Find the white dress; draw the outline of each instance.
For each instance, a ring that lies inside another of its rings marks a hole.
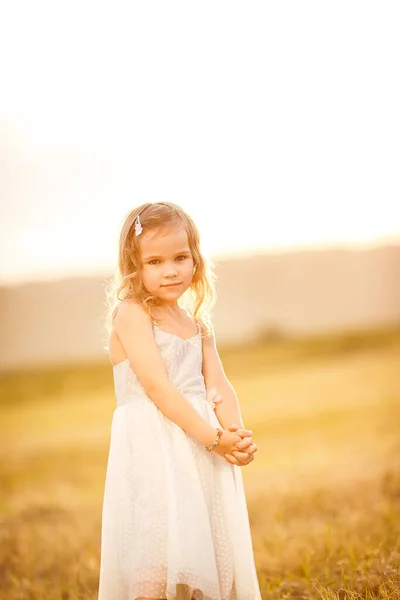
[[[113,367],[117,406],[113,415],[102,515],[100,577],[98,600],[134,600],[139,597],[173,600],[261,600],[256,571],[241,467],[228,463],[225,458],[206,450],[202,444],[165,416],[148,397],[127,360]],[[186,340],[160,329],[154,324],[154,334],[171,380],[203,418],[216,427],[220,426],[211,402],[207,398],[202,369],[202,342],[200,328],[197,335]]]

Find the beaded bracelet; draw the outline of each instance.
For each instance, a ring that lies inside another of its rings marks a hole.
[[[208,447],[206,445],[206,449],[209,451],[211,451],[214,447],[218,445],[219,441],[220,438],[224,431],[223,429],[219,428],[217,430],[217,437],[215,441]]]

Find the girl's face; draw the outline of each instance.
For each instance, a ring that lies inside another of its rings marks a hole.
[[[143,283],[147,291],[165,304],[176,304],[178,299],[190,286],[193,276],[194,265],[186,231],[183,226],[172,226],[165,229],[143,232],[140,236],[140,245]]]

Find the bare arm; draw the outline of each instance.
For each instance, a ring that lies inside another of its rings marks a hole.
[[[227,428],[231,431],[236,431],[238,428],[244,430],[243,422],[237,397],[234,389],[227,378],[224,371],[216,346],[214,334],[209,334],[203,338],[203,374],[207,389],[216,388],[218,392],[223,398],[222,403],[216,404],[215,411],[216,415],[222,427]],[[229,463],[241,466],[249,464],[254,460],[254,453],[258,450],[258,446],[253,441],[249,431],[249,436],[236,444],[236,449],[230,453],[225,454],[225,458]]]
[[[229,428],[231,424],[236,424],[240,428],[244,428],[243,422],[237,397],[233,387],[227,378],[224,371],[216,346],[214,334],[213,333],[203,337],[203,374],[207,389],[216,388],[224,400],[215,406],[215,413],[219,421],[223,428]]]
[[[173,384],[168,377],[163,360],[155,339],[150,317],[145,309],[138,303],[131,301],[125,301],[120,304],[117,315],[114,321],[114,328],[126,353],[128,359],[146,393],[164,415],[206,446],[211,445],[216,438],[216,428],[204,420],[201,416],[185,397]]]

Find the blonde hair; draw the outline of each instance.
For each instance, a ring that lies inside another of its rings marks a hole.
[[[206,261],[200,250],[200,238],[198,229],[190,217],[182,208],[171,202],[158,202],[154,203],[145,203],[129,212],[122,224],[119,239],[118,266],[112,277],[106,284],[106,290],[105,345],[108,350],[108,340],[119,305],[123,300],[132,299],[143,304],[151,316],[152,310],[156,303],[156,297],[151,295],[144,287],[141,276],[141,264],[139,240],[135,233],[135,222],[138,216],[144,231],[165,228],[166,226],[183,225],[187,233],[189,245],[194,264],[194,271],[191,285],[179,299],[179,305],[186,309],[196,321],[200,323],[204,334],[212,332],[210,312],[216,298],[215,282],[216,278],[211,261]]]

